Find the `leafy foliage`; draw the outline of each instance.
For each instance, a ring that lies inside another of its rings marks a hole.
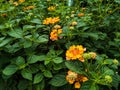
[[[118,90],[120,86],[120,72],[119,68],[120,48],[120,0],[0,0],[0,58],[1,62],[0,67],[0,84],[1,90],[62,90],[77,90],[71,85],[68,84],[66,80],[67,71],[70,70],[76,73],[80,74],[84,74],[89,79],[87,82],[81,83],[81,86],[79,90],[101,90],[110,89],[110,90],[114,89]],[[86,54],[92,51],[97,53],[95,60],[89,59],[89,56],[86,56],[85,63],[76,60],[74,61],[66,61],[66,50],[73,45],[82,45],[87,49]],[[108,84],[108,82],[104,80],[106,75],[112,76],[112,82]],[[49,24],[43,24],[47,17]],[[60,20],[56,21],[58,19],[52,19],[55,17],[59,17]],[[53,30],[57,32],[52,33]]]

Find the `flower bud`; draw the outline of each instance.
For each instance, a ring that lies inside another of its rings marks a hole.
[[[77,25],[77,23],[78,22],[74,21],[70,24],[73,26]]]
[[[119,63],[117,59],[114,59],[113,62],[115,65],[118,65]]]
[[[92,58],[90,57],[92,56],[88,53],[84,53],[83,56],[83,58],[88,59]]]
[[[92,59],[95,59],[96,57],[96,53],[94,52],[89,52],[89,54],[90,54]]]
[[[78,13],[78,17],[81,17],[85,15],[84,13]]]
[[[60,29],[62,27],[59,25],[55,25],[54,28],[56,29]]]
[[[75,28],[72,26],[70,26],[69,29],[72,30]]]
[[[69,19],[71,17],[67,16],[66,15],[66,19]]]
[[[112,81],[112,77],[110,75],[106,75],[105,77],[105,81],[109,83],[113,82]]]
[[[71,17],[74,17],[74,14],[71,14]]]
[[[74,12],[76,11],[71,11],[72,14],[76,13]]]
[[[78,89],[82,86],[81,85],[79,82],[75,82],[74,87]]]

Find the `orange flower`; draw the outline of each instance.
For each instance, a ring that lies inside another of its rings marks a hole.
[[[6,17],[8,15],[4,13],[2,14],[1,15],[1,16]]]
[[[22,8],[25,10],[30,10],[36,7],[34,6],[29,6]]]
[[[53,29],[51,33],[50,34],[50,39],[53,41],[58,40],[59,35],[58,37],[58,35],[62,33],[62,29],[58,29],[57,31],[57,29]]]
[[[50,6],[49,8],[48,6],[48,11],[54,11],[56,7],[54,6]]]
[[[69,83],[70,84],[74,84],[75,89],[76,88],[80,88],[81,87],[81,83],[80,85],[81,81],[82,83],[88,81],[88,78],[81,74],[77,74],[76,72],[73,72],[69,70],[67,73],[66,78],[66,79]]]
[[[84,82],[88,81],[88,78],[83,75],[79,74],[76,80],[77,81]]]
[[[72,45],[74,46],[70,46],[69,50],[66,51],[66,60],[70,60],[81,59],[82,57],[82,53],[83,54],[85,50],[82,45],[76,45],[78,46]],[[84,59],[82,59],[82,60],[83,60]]]
[[[84,76],[82,79],[82,82],[84,82],[88,81],[88,78]]]
[[[74,86],[76,86],[74,87],[78,89],[82,86],[81,85],[79,82],[75,82]]]
[[[53,17],[55,18],[48,17],[50,18],[46,18],[43,22],[43,24],[54,24],[60,21],[59,17]]]
[[[59,17],[54,17],[56,18],[53,18],[51,23],[53,24],[57,22],[59,22],[60,18],[59,20]]]
[[[81,56],[78,60],[82,62],[84,62],[86,60],[82,57]]]
[[[80,13],[79,12],[78,17],[80,17],[84,16],[84,13]]]
[[[21,3],[25,2],[25,0],[20,0],[17,2]]]
[[[71,84],[73,84],[74,83],[76,79],[78,74],[69,70],[68,73],[67,77],[66,75],[66,80]]]

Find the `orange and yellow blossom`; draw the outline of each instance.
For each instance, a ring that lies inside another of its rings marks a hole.
[[[81,85],[80,82],[75,82],[74,87],[78,89],[82,86]]]
[[[53,41],[58,40],[59,36],[58,35],[62,33],[62,29],[53,29],[51,33],[50,34],[50,39]]]
[[[23,10],[30,10],[36,7],[34,6],[26,6],[28,7],[24,7]]]
[[[77,76],[78,74],[69,70],[68,72],[68,76],[67,74],[66,79],[69,83],[69,84],[73,84],[77,78]]]
[[[85,15],[84,13],[78,13],[78,17],[81,17]]]
[[[74,60],[78,59],[83,62],[84,62],[84,60],[82,56],[83,52],[84,54],[85,48],[84,49],[82,45],[76,45],[78,46],[72,45],[74,46],[70,46],[70,47],[66,52],[66,60]]]
[[[43,22],[43,24],[48,24],[46,25],[50,24],[54,24],[60,21],[60,18],[58,17],[53,17],[55,18],[50,17],[48,18],[46,18]]]
[[[54,6],[50,6],[49,8],[48,6],[48,11],[54,11],[56,7]]]
[[[7,15],[8,14],[5,13],[1,14],[1,16],[6,17]]]
[[[77,81],[84,82],[88,81],[88,78],[81,74],[79,74],[76,80]]]
[[[70,84],[74,84],[75,89],[76,88],[80,88],[81,86],[81,84],[79,84],[87,81],[88,81],[88,78],[85,76],[81,74],[77,74],[77,73],[70,70],[69,70],[67,74],[66,79],[69,83]]]
[[[25,2],[25,0],[20,0],[17,2],[21,3]]]

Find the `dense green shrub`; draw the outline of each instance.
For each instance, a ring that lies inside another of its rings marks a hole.
[[[85,81],[81,80],[81,86],[78,85],[79,90],[110,90],[114,89],[118,90],[120,79],[119,70],[120,48],[120,1],[118,0],[72,0],[73,2],[69,4],[68,0],[10,0],[6,1],[2,0],[0,2],[0,58],[1,62],[0,67],[0,84],[1,90],[75,90],[74,85],[70,85],[67,77],[72,74],[77,75],[84,75]],[[70,70],[71,73],[66,73]],[[77,82],[78,81],[74,81],[73,84]],[[76,54],[79,54],[76,58]],[[78,51],[77,53],[76,48]]]

